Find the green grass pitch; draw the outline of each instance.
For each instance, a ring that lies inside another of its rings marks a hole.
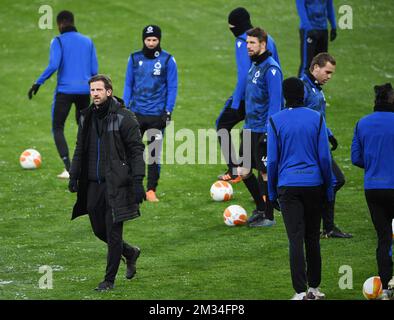
[[[244,186],[240,184],[234,186],[235,196],[230,203],[215,203],[210,199],[209,190],[217,175],[225,169],[224,165],[164,165],[158,191],[159,204],[143,203],[141,218],[125,224],[124,239],[143,248],[136,277],[131,282],[124,279],[125,265],[121,265],[114,291],[100,294],[92,290],[105,274],[106,246],[93,236],[87,215],[72,222],[70,218],[75,196],[67,191],[67,182],[55,178],[62,169],[51,134],[51,103],[56,80],[56,74],[42,87],[32,101],[27,100],[27,90],[47,65],[50,40],[58,33],[55,24],[52,30],[38,29],[40,0],[3,1],[0,16],[1,105],[0,127],[0,299],[289,299],[293,293],[288,260],[288,245],[282,218],[276,213],[277,225],[269,229],[228,228],[223,224],[222,213],[229,204],[240,204],[250,213],[254,206]],[[94,39],[99,61],[99,72],[112,76],[116,95],[122,96],[124,76],[128,55],[141,47],[141,29],[149,23],[159,24],[163,29],[162,47],[174,55],[177,61],[179,74],[179,93],[173,117],[176,129],[187,128],[196,132],[201,128],[214,128],[215,120],[235,84],[234,38],[227,28],[227,15],[233,8],[243,5],[251,12],[253,25],[264,27],[276,41],[285,77],[296,75],[299,63],[298,18],[294,1],[285,0],[251,1],[218,0],[174,1],[121,1],[48,1],[55,14],[64,8],[74,12],[78,30]],[[345,3],[353,8],[353,30],[338,30],[338,37],[329,50],[337,58],[337,72],[324,90],[328,101],[327,122],[339,141],[339,147],[333,154],[345,174],[347,183],[337,196],[336,224],[355,235],[352,240],[330,239],[321,241],[323,267],[321,288],[329,299],[363,299],[361,289],[364,280],[378,273],[375,258],[376,238],[364,197],[362,172],[350,164],[350,147],[355,121],[373,110],[373,85],[393,81],[394,26],[392,0],[335,0],[335,6],[338,20],[338,8]],[[41,152],[44,164],[39,170],[25,171],[20,168],[18,158],[23,149],[34,147]],[[39,268],[42,264],[53,267],[53,290],[39,289]],[[339,268],[344,265],[352,266],[353,289],[341,290]],[[72,110],[66,125],[66,134],[71,151],[75,145],[76,127]]]

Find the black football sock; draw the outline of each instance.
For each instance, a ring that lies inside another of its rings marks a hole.
[[[260,191],[257,179],[255,175],[251,174],[248,178],[243,180],[243,181],[253,198],[256,205],[257,210],[262,211],[264,211],[265,205],[264,201],[263,200],[262,195]]]
[[[268,201],[268,186],[267,181],[264,181],[262,177],[262,182],[261,187],[263,192],[265,203],[265,217],[270,220],[274,220],[273,209],[274,211],[274,209],[270,201]]]
[[[65,167],[65,168],[68,172],[70,169],[70,160],[68,156],[66,156],[61,159],[63,160]]]

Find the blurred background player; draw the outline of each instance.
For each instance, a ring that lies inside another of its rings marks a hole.
[[[52,39],[50,47],[49,65],[46,69],[32,86],[28,93],[29,100],[36,94],[40,87],[53,73],[57,71],[57,85],[54,94],[54,98],[52,106],[52,131],[57,149],[60,156],[64,163],[65,169],[57,178],[69,179],[70,162],[69,151],[64,132],[64,126],[72,105],[74,102],[76,109],[76,119],[78,124],[80,111],[89,106],[90,102],[89,87],[88,82],[90,78],[98,73],[98,65],[95,47],[92,40],[78,32],[74,24],[74,17],[72,12],[68,11],[61,11],[57,17],[57,23],[60,35]]]
[[[123,222],[139,216],[139,204],[145,199],[145,192],[143,186],[143,179],[145,172],[145,164],[143,158],[144,147],[136,118],[130,111],[126,109],[119,98],[113,97],[112,79],[104,75],[96,75],[89,80],[90,92],[93,102],[91,106],[82,111],[78,130],[77,141],[70,171],[69,192],[77,192],[77,200],[73,209],[72,219],[83,215],[88,214],[94,234],[107,244],[107,263],[104,281],[100,282],[95,290],[102,291],[113,289],[116,276],[122,255],[126,258],[127,267],[126,278],[132,279],[136,272],[136,261],[140,254],[140,249],[123,241]]]
[[[320,224],[324,203],[333,199],[331,159],[325,123],[323,115],[304,107],[304,86],[301,80],[293,77],[286,79],[283,83],[283,90],[287,108],[273,115],[269,121],[268,128],[268,145],[267,164],[269,183],[269,199],[274,202],[278,197],[289,241],[289,253],[292,282],[295,294],[291,300],[313,300],[324,299],[325,295],[318,288],[321,281]]]
[[[238,167],[238,172],[254,200],[256,205],[256,209],[248,220],[249,227],[264,227],[273,226],[275,223],[272,204],[267,200],[268,198],[266,167],[267,155],[267,121],[270,116],[281,110],[283,98],[282,97],[282,73],[279,65],[271,56],[270,52],[267,48],[267,33],[260,28],[254,28],[247,31],[247,45],[248,53],[253,63],[248,74],[245,95],[245,122],[242,136],[241,149],[243,152],[243,161],[242,166]],[[258,175],[263,177],[263,182],[260,186],[256,178],[252,173],[252,169],[258,170]]]
[[[235,153],[231,138],[231,129],[245,119],[245,91],[248,72],[252,63],[248,54],[246,39],[247,38],[246,31],[252,28],[249,12],[242,6],[231,11],[228,17],[228,21],[229,27],[235,38],[235,55],[237,71],[237,84],[231,97],[226,102],[219,116],[216,121],[216,128],[218,132],[218,138],[224,158],[225,158],[228,168],[225,173],[218,176],[219,180],[229,181],[235,183],[242,180],[237,174],[238,158]],[[271,53],[273,59],[280,65],[275,43],[271,36],[267,34],[267,48]]]
[[[328,52],[328,28],[327,21],[328,19],[331,25],[330,37],[330,41],[334,41],[337,35],[336,28],[337,30],[335,15],[335,10],[333,4],[333,0],[296,0],[296,5],[299,17],[300,17],[300,42],[301,62],[298,74],[300,78],[306,70],[307,71],[314,56],[321,52]]]
[[[379,274],[382,284],[383,293],[380,299],[389,300],[393,299],[393,288],[389,289],[389,282],[393,275],[392,246],[392,221],[394,217],[394,168],[393,164],[394,154],[394,92],[390,83],[374,87],[375,93],[375,105],[373,113],[362,118],[355,126],[354,135],[351,150],[351,159],[353,164],[365,170],[364,181],[365,196],[369,209],[370,213],[378,238],[378,243],[376,251],[376,256]]]
[[[148,202],[158,202],[159,200],[156,195],[156,191],[160,174],[160,156],[163,139],[164,130],[168,122],[170,122],[176,99],[178,82],[176,62],[172,55],[161,49],[161,30],[159,26],[153,25],[149,25],[144,28],[142,33],[143,49],[139,51],[132,53],[129,58],[126,73],[123,98],[127,108],[134,112],[140,125],[141,135],[142,137],[147,130],[148,146],[148,176],[146,197]]]
[[[336,69],[336,62],[334,58],[327,53],[321,53],[313,58],[309,69],[301,78],[305,87],[305,107],[307,107],[317,111],[325,118],[326,112],[326,102],[324,94],[321,87],[328,82],[331,78]],[[332,157],[333,180],[334,188],[334,197],[333,201],[328,203],[323,213],[322,219],[323,221],[323,227],[322,238],[352,238],[351,234],[343,232],[335,225],[334,220],[335,198],[336,193],[345,183],[345,177],[337,164]],[[327,126],[327,132],[329,141],[332,145],[331,151],[337,150],[338,143],[331,130]]]

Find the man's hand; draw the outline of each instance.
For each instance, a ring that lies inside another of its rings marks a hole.
[[[337,33],[336,29],[331,29],[330,36],[330,41],[334,41],[336,39],[337,35]]]
[[[133,187],[134,191],[135,201],[136,203],[141,204],[145,199],[146,201],[146,195],[145,190],[143,186],[142,181],[140,182],[135,182]]]
[[[41,84],[35,84],[37,83],[33,84],[29,91],[28,92],[28,98],[31,99],[32,99],[34,93],[34,95],[36,95],[39,89],[40,85]]]
[[[338,146],[338,142],[334,136],[329,136],[329,138],[328,138],[330,143],[331,143],[332,146],[331,151],[332,151],[336,150]]]
[[[79,192],[78,191],[78,181],[75,179],[70,179],[69,182],[68,188],[71,193]]]

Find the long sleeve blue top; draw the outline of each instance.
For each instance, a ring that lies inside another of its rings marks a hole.
[[[177,94],[178,82],[177,67],[175,59],[163,49],[158,56],[153,59],[145,57],[142,51],[138,51],[132,54],[129,58],[126,72],[123,97],[126,107],[136,113],[144,115],[160,115],[164,112],[172,112],[175,106]]]
[[[365,170],[364,181],[364,189],[394,189],[394,167],[393,163],[394,157],[394,112],[375,111],[375,112],[362,118],[357,123],[354,130],[354,135],[351,148],[351,160],[353,164]]]
[[[246,41],[247,37],[246,33],[245,33],[235,39],[235,54],[237,70],[237,83],[232,96],[232,101],[231,108],[238,109],[241,101],[245,99],[245,92],[247,80],[248,72],[250,68],[252,63],[250,57],[248,56],[247,45]],[[267,43],[267,50],[271,52],[273,59],[280,65],[279,57],[274,39],[268,34]]]
[[[296,5],[298,14],[300,18],[300,29],[307,30],[324,30],[328,29],[327,22],[327,18],[329,21],[333,30],[337,28],[335,16],[335,10],[333,4],[333,0],[296,0]]]
[[[95,47],[91,39],[75,31],[70,31],[63,33],[52,40],[50,47],[49,63],[47,67],[37,80],[36,83],[42,85],[53,73],[57,71],[57,83],[56,92],[68,94],[89,94],[90,91],[88,82],[91,77],[97,74],[98,70],[98,65]]]
[[[316,186],[325,185],[329,202],[333,200],[332,168],[331,158],[325,124],[324,118],[317,112],[305,107],[296,107],[282,110],[271,117],[268,126],[267,155],[268,192],[270,201],[276,200],[278,196],[277,187],[289,187],[293,186],[302,187]]]

